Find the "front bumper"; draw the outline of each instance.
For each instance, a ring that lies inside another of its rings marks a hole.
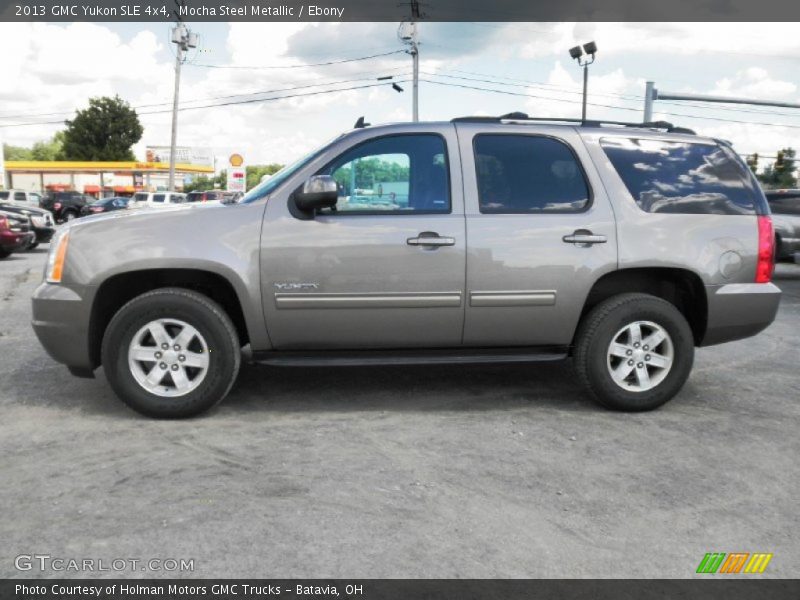
[[[706,286],[708,305],[708,320],[701,346],[708,346],[750,337],[765,329],[774,321],[780,302],[781,290],[772,283],[762,284],[746,283],[744,284],[730,284],[718,286]]]
[[[32,298],[33,319],[32,324],[35,334],[47,352],[54,360],[76,369],[93,369],[89,341],[89,330],[91,306],[94,295],[94,288],[86,287],[70,287],[60,284],[42,283],[35,291]]]
[[[26,248],[31,243],[33,242],[35,236],[33,232],[16,232],[8,230],[3,230],[0,234],[0,246],[3,250],[12,252]]]
[[[55,229],[53,228],[44,227],[42,228],[34,227],[33,231],[34,231],[36,238],[37,243],[49,243],[55,233]]]

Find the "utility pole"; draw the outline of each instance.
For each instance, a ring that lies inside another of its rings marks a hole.
[[[647,81],[646,86],[644,104],[643,122],[648,123],[652,122],[653,108],[653,102],[655,98],[655,90],[653,81]]]
[[[172,119],[168,187],[168,191],[175,191],[175,171],[177,136],[177,128],[179,97],[181,67],[184,60],[185,53],[190,48],[195,48],[197,45],[197,37],[181,20],[179,12],[174,12],[179,22],[172,30],[172,43],[176,44],[176,54]],[[185,4],[185,0],[176,0],[179,9]]]
[[[418,0],[410,0],[409,5],[411,9],[411,20],[402,22],[398,30],[398,36],[402,42],[409,46],[407,52],[411,55],[413,68],[412,105],[412,122],[419,122],[419,104],[418,100],[419,82],[419,47],[417,22],[421,19],[420,8],[420,4]]]
[[[418,93],[419,95],[419,53],[416,35],[417,30],[415,22],[413,31],[414,35],[414,39],[411,46],[411,52],[413,64],[412,115],[412,122],[419,122]]]

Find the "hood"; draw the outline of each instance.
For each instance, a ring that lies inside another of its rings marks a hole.
[[[6,211],[18,214],[22,214],[39,215],[43,216],[50,213],[45,209],[39,208],[26,203],[19,202],[11,200],[0,200],[0,211]]]
[[[182,213],[188,216],[196,211],[209,210],[226,206],[220,203],[215,204],[210,202],[205,203],[186,203],[170,205],[166,205],[162,207],[143,207],[132,209],[131,208],[87,215],[70,223],[69,227],[76,227],[86,223],[95,223],[100,221],[116,219],[122,219],[138,221],[148,219],[156,219],[177,213]]]

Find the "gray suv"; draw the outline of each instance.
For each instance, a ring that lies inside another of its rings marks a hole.
[[[237,377],[244,345],[250,347],[253,360],[276,365],[325,365],[343,367],[383,364],[549,361],[572,357],[579,378],[595,399],[608,408],[637,411],[656,408],[678,393],[692,369],[694,348],[745,338],[761,331],[775,319],[781,292],[772,282],[774,240],[767,202],[749,170],[726,142],[705,138],[663,122],[640,125],[537,120],[517,112],[497,118],[461,118],[448,122],[359,127],[274,175],[232,205],[190,205],[158,213],[127,211],[84,219],[60,230],[52,244],[44,281],[33,296],[33,328],[49,354],[76,375],[90,376],[101,364],[115,393],[138,412],[157,417],[187,417],[203,412],[224,399]]]

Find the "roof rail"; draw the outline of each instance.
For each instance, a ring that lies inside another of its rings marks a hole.
[[[660,121],[639,123],[605,120],[586,120],[575,118],[547,117],[531,117],[521,112],[512,112],[497,117],[489,116],[482,116],[460,117],[452,119],[452,123],[500,123],[505,121],[558,122],[576,124],[587,127],[600,127],[609,125],[636,128],[664,130],[670,133],[682,133],[696,135],[695,131],[682,127],[677,127],[667,121]]]

